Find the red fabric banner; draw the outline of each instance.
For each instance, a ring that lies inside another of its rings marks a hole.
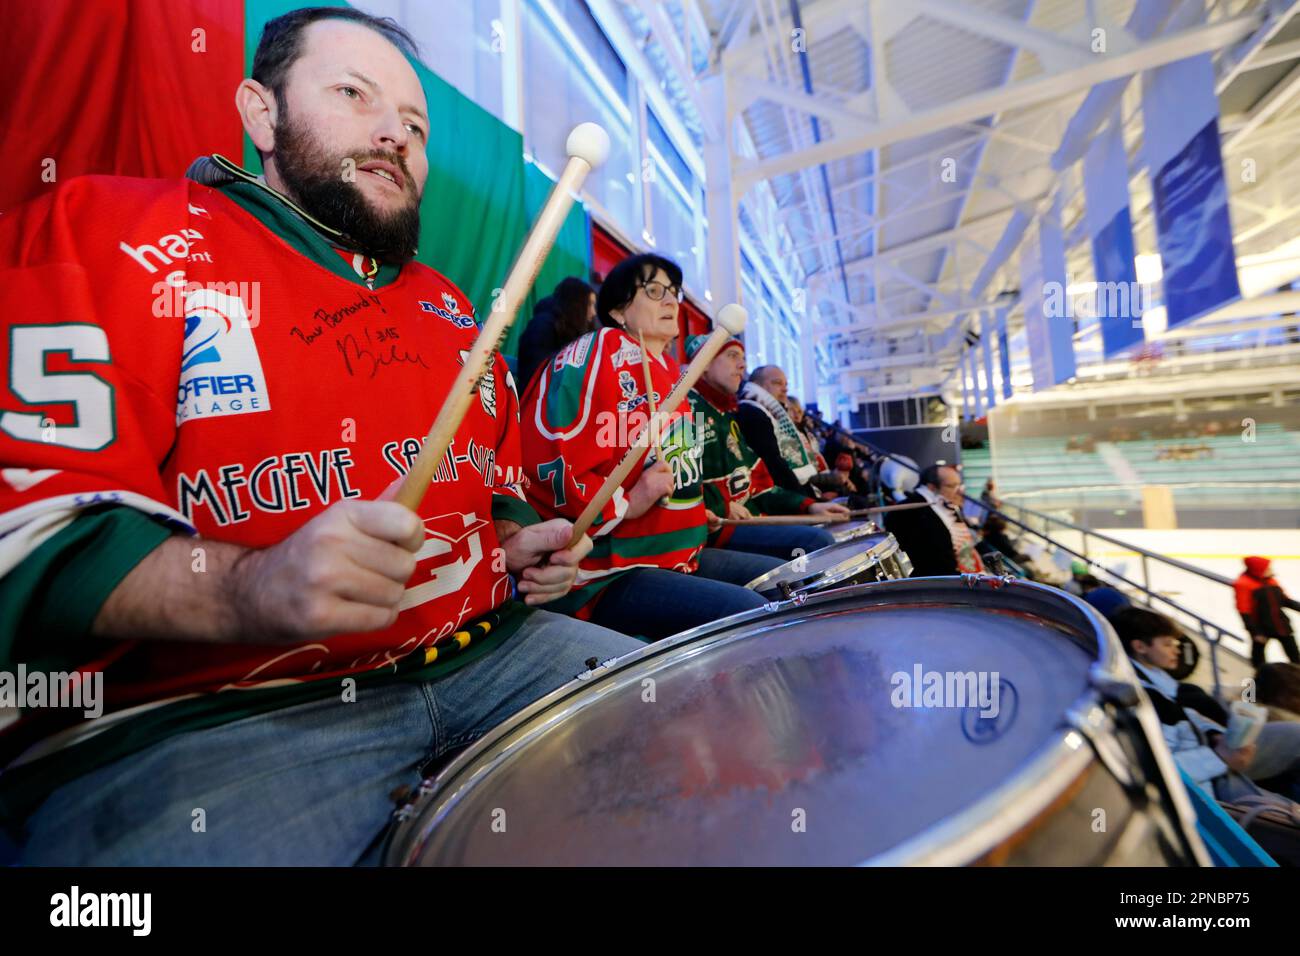
[[[244,75],[244,2],[238,0],[42,0],[7,5],[4,28],[0,33],[0,67],[6,92],[0,110],[0,154],[6,157],[7,176],[0,178],[0,213],[74,176],[94,173],[179,178],[197,155],[219,151],[237,160],[242,154],[242,129],[233,105],[234,90]]]

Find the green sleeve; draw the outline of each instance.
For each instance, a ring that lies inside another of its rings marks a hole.
[[[794,515],[806,513],[813,500],[801,494],[781,487],[776,486],[753,497],[752,501],[758,513],[774,515]]]
[[[494,493],[492,497],[491,513],[494,521],[511,521],[522,526],[528,526],[539,523],[541,519],[537,513],[528,503],[513,495]]]
[[[138,511],[121,505],[87,511],[40,545],[0,580],[0,666],[10,667],[21,661],[33,665],[54,659],[72,661],[76,642],[88,636],[94,619],[111,592],[141,560],[175,532]]]
[[[702,484],[702,493],[706,509],[718,517],[727,518],[726,506],[721,493],[713,482],[705,481]]]

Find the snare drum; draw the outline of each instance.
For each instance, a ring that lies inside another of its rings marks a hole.
[[[893,535],[881,530],[853,537],[799,557],[770,571],[750,582],[747,587],[775,600],[856,584],[906,578],[912,573],[911,563]]]
[[[881,531],[873,521],[861,519],[829,523],[822,526],[839,542],[878,533]]]
[[[514,865],[1209,864],[1192,811],[1154,714],[1110,628],[1091,607],[1061,592],[1034,583],[970,577],[899,580],[826,592],[715,622],[598,667],[505,721],[422,787],[391,833],[386,859],[392,865]],[[997,676],[997,690],[960,701],[960,674]],[[940,697],[926,698],[931,672],[945,685]]]

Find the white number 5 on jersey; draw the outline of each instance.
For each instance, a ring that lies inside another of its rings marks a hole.
[[[54,445],[85,451],[100,451],[115,440],[113,387],[96,374],[87,372],[51,372],[47,370],[47,356],[51,353],[65,353],[73,362],[106,363],[111,361],[106,333],[100,326],[67,322],[63,324],[13,326],[10,330],[9,386],[14,395],[27,404],[37,406],[74,405],[73,423],[47,429],[46,415],[12,411],[0,412],[0,430],[18,440],[50,443],[47,432],[52,433]]]

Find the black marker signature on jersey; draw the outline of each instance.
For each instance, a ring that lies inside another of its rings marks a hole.
[[[354,334],[349,333],[344,335],[336,342],[336,346],[341,354],[348,374],[354,376],[361,372],[369,373],[364,377],[374,378],[380,370],[388,366],[401,363],[417,364],[428,370],[429,366],[418,353],[413,354],[405,349],[400,348],[399,344],[391,341],[377,348],[373,348],[369,328],[364,333],[365,345],[361,343]]]

